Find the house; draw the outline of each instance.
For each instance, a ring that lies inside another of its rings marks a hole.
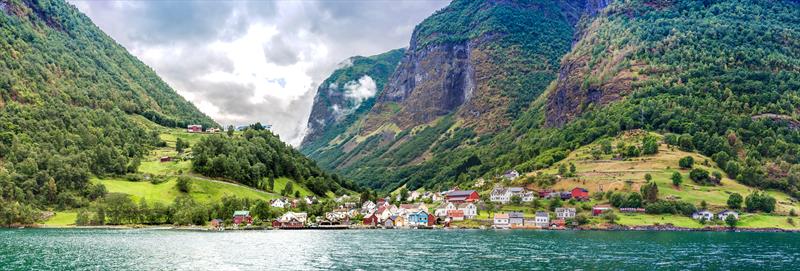
[[[507,214],[495,214],[493,220],[493,227],[498,228],[508,228],[509,226],[509,215]]]
[[[515,170],[509,170],[505,172],[504,172],[503,176],[505,179],[512,180],[512,181],[516,179],[520,176],[519,172]]]
[[[299,229],[304,228],[308,217],[307,213],[301,212],[297,213],[293,212],[287,212],[278,219],[274,220],[272,224],[273,228],[288,229]]]
[[[707,221],[713,220],[714,216],[715,215],[711,212],[707,210],[701,210],[692,214],[692,218],[696,220],[700,220],[704,219]]]
[[[533,191],[525,191],[521,196],[522,202],[531,202],[536,198]]]
[[[473,219],[478,216],[477,215],[477,208],[475,204],[471,203],[462,203],[457,206],[457,210],[459,210],[463,212],[465,218],[469,219]]]
[[[243,211],[245,210],[241,211],[235,211],[233,215],[233,223],[237,225],[242,223],[251,224],[252,224],[252,218],[249,211]]]
[[[290,219],[295,219],[304,224],[307,222],[308,215],[304,212],[298,212],[296,213],[291,211],[286,213],[280,218],[280,220],[285,221],[292,220]]]
[[[601,215],[601,214],[606,212],[612,209],[611,206],[607,205],[595,205],[592,210],[592,214],[595,216]]]
[[[455,190],[447,193],[446,196],[446,200],[449,202],[459,203],[468,202],[477,202],[480,198],[479,194],[474,190]]]
[[[568,200],[572,198],[572,193],[570,192],[561,192],[560,195],[559,195],[562,200]]]
[[[508,214],[509,220],[509,225],[512,227],[520,227],[524,225],[524,216],[522,212],[511,212]]]
[[[452,203],[441,203],[434,211],[434,215],[438,217],[446,217],[448,208]]]
[[[409,201],[414,201],[420,198],[423,195],[418,191],[412,191],[409,195],[407,199]]]
[[[163,163],[165,162],[169,162],[172,161],[172,158],[168,156],[164,156],[160,158],[159,161]]]
[[[362,205],[362,212],[367,213],[377,210],[377,204],[369,200],[366,200]]]
[[[272,201],[271,206],[271,207],[278,208],[286,208],[286,206],[288,203],[286,200],[282,199],[276,199]]]
[[[212,219],[210,223],[210,227],[213,229],[220,229],[224,228],[224,221],[221,219]]]
[[[724,221],[728,216],[732,216],[737,220],[739,219],[739,215],[737,212],[729,210],[723,210],[725,211],[721,212],[717,215],[719,219]]]
[[[203,131],[202,126],[203,125],[198,125],[194,124],[196,125],[188,125],[187,128],[187,132],[192,133],[199,133]]]
[[[396,220],[398,216],[391,216],[383,222],[383,227],[386,228],[394,228],[395,226],[395,220]]]
[[[206,130],[206,132],[211,133],[217,133],[221,131],[219,128],[210,128]]]
[[[495,187],[492,191],[490,195],[490,201],[494,202],[498,202],[504,204],[510,203],[513,196],[519,196],[522,201],[526,201],[526,197],[528,198],[527,201],[532,201],[533,197],[532,193],[528,193],[524,188],[520,187],[510,187],[506,188],[502,187]]]
[[[566,221],[563,219],[554,219],[556,220],[551,221],[550,226],[551,229],[563,229],[565,226],[566,225]]]
[[[549,215],[547,212],[543,211],[537,211],[535,215],[535,226],[545,228],[549,227],[550,223],[549,219]]]
[[[556,217],[560,219],[574,218],[576,215],[576,209],[574,208],[555,208]]]
[[[545,198],[550,199],[557,198],[561,198],[561,192],[551,192],[545,196]]]
[[[335,202],[342,203],[340,202],[344,202],[350,199],[351,197],[349,195],[345,194],[339,197],[335,198]]]
[[[620,212],[623,213],[645,213],[646,210],[643,208],[619,208]]]
[[[365,225],[373,226],[373,227],[377,226],[378,222],[378,218],[376,214],[375,213],[371,213],[369,214],[363,218],[362,223]]]
[[[539,191],[538,192],[538,196],[541,198],[548,198],[548,196],[554,191],[550,189],[544,189]]]
[[[408,216],[407,220],[407,224],[410,226],[427,226],[432,225],[431,223],[436,221],[431,221],[432,219],[435,220],[432,215],[430,215],[425,211],[417,211],[419,212],[410,213]]]
[[[576,187],[572,189],[571,193],[572,197],[576,199],[577,200],[584,201],[588,201],[589,199],[589,194],[588,190],[578,187]]]
[[[450,219],[450,221],[463,221],[465,217],[464,212],[461,210],[449,210],[446,217]]]

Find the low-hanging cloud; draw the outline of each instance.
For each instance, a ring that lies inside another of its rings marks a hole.
[[[343,61],[354,55],[373,55],[397,48],[407,46],[413,27],[436,10],[445,6],[449,2],[444,0],[418,1],[218,1],[110,1],[68,0],[91,18],[100,28],[151,67],[180,94],[197,105],[199,109],[225,126],[258,122],[273,124],[273,129],[286,142],[297,146],[302,139],[317,86]],[[376,90],[372,78],[366,77],[353,83],[347,94],[360,102],[374,94]]]
[[[365,75],[358,80],[349,82],[344,85],[344,92],[345,96],[354,102],[357,108],[365,100],[374,97],[376,93],[377,89],[376,82],[369,76]]]

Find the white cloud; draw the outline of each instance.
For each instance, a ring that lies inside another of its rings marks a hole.
[[[365,75],[357,81],[353,81],[346,83],[344,87],[345,91],[344,93],[346,97],[352,100],[356,105],[353,107],[357,108],[365,100],[371,98],[375,96],[377,87],[375,82],[370,76]]]
[[[418,1],[224,1],[110,1],[68,0],[85,13],[103,30],[153,69],[180,94],[192,102],[202,111],[223,125],[259,122],[272,124],[274,131],[290,144],[297,145],[302,139],[316,88],[338,65],[347,65],[349,57],[356,55],[371,55],[406,46],[415,25],[448,2],[444,0]],[[362,78],[348,88],[348,96],[361,102],[375,93],[374,81],[370,78]]]

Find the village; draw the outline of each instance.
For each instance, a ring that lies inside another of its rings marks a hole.
[[[587,205],[593,201],[587,190],[578,186],[569,191],[555,191],[548,189],[533,191],[520,187],[503,187],[497,186],[489,194],[482,197],[478,191],[453,189],[439,192],[425,192],[413,191],[404,199],[397,195],[359,202],[353,197],[346,195],[336,198],[337,207],[312,220],[306,212],[287,211],[282,215],[269,223],[268,229],[442,229],[465,228],[494,229],[544,229],[548,230],[589,229],[582,226],[588,223],[590,219],[614,222],[618,214],[623,215],[645,214],[645,208],[615,208],[608,204]],[[737,211],[727,210],[717,213],[706,210],[700,210],[692,214],[692,218],[702,223],[714,221],[724,222],[731,216],[738,221],[739,215]],[[282,209],[296,208],[300,204],[313,204],[318,200],[314,197],[307,197],[300,199],[276,199],[271,201],[271,207]],[[234,229],[246,229],[253,226],[253,220],[248,210],[234,212],[231,222]],[[545,199],[549,204],[536,209],[520,207]],[[210,223],[212,229],[221,230],[225,228],[223,219],[216,219]]]

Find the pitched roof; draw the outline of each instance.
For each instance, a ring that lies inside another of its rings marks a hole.
[[[477,192],[474,190],[457,190],[447,193],[448,198],[449,197],[461,197],[461,196],[465,197],[470,195],[475,192]]]
[[[249,216],[250,211],[246,211],[242,210],[243,211],[236,211],[234,212],[234,216]]]
[[[470,203],[464,203],[460,204],[456,207],[459,209],[467,208],[469,205],[473,205],[474,207],[474,204]]]
[[[523,218],[524,216],[522,212],[510,212],[509,214],[509,218]]]
[[[543,211],[537,211],[536,213],[536,217],[549,217],[548,213]]]
[[[496,219],[500,218],[501,219],[507,219],[509,218],[509,214],[495,214],[494,217]]]
[[[576,187],[574,188],[573,189],[573,190],[578,189],[583,192],[587,192],[589,191],[585,189],[580,187]]]

